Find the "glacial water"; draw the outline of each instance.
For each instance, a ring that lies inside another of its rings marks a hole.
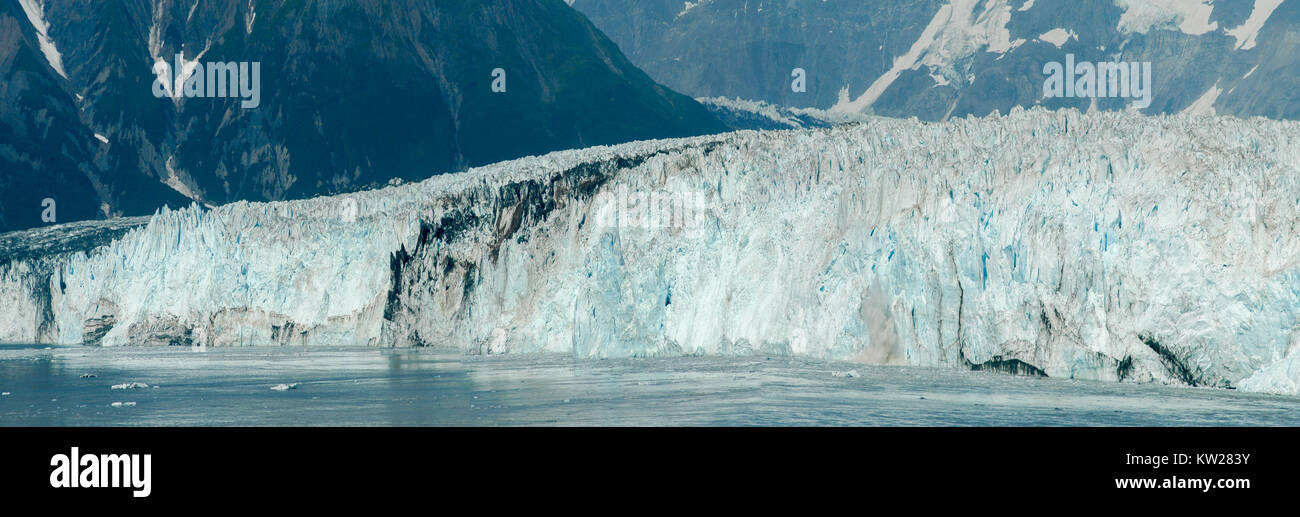
[[[577,425],[648,426],[671,425],[854,425],[1067,426],[1300,425],[1300,398],[1212,389],[1022,377],[986,372],[842,363],[773,356],[581,360],[562,355],[468,356],[456,351],[425,349],[265,347],[196,349],[185,347],[108,347],[0,345],[0,415],[0,426],[168,426]],[[282,384],[294,389],[272,390]]]

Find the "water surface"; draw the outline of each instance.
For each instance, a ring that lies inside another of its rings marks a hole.
[[[1052,426],[1131,425],[1156,426],[1209,425],[1300,425],[1300,398],[1221,390],[1020,377],[995,373],[841,363],[783,357],[691,357],[580,361],[563,355],[479,357],[446,350],[417,349],[262,347],[208,349],[135,347],[107,348],[0,345],[0,393],[0,425],[81,426],[481,425],[901,425]],[[113,384],[146,383],[149,388],[112,389]],[[277,384],[297,384],[291,391],[271,390]],[[855,369],[857,377],[833,374]]]

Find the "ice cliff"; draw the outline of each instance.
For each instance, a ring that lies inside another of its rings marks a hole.
[[[1081,379],[1152,381],[1295,394],[1300,388],[1300,227],[1300,124],[1268,120],[1015,110],[1008,116],[929,123],[881,118],[831,129],[735,133],[568,151],[496,164],[408,185],[296,202],[249,203],[158,213],[145,224],[83,249],[34,254],[22,233],[0,236],[0,341],[115,345],[160,343],[192,345],[341,344],[457,346],[471,353],[563,352],[585,357],[691,354],[792,354],[870,362],[997,370]]]

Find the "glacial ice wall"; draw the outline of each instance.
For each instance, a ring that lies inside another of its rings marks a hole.
[[[202,345],[301,344],[444,345],[476,353],[563,352],[582,357],[689,354],[792,354],[868,362],[1001,370],[1069,378],[1148,381],[1296,394],[1300,387],[1300,266],[1300,173],[1300,126],[1291,122],[1018,109],[1009,115],[931,124],[881,118],[833,129],[749,132],[568,151],[502,163],[414,184],[327,198],[164,212],[104,247],[66,255],[46,278],[24,260],[0,261],[0,296],[10,323],[0,326],[0,340],[115,345],[149,343]]]

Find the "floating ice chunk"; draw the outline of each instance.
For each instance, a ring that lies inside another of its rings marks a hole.
[[[279,384],[271,387],[270,389],[276,391],[284,391],[296,389],[298,385],[296,382],[291,384]]]
[[[133,401],[129,401],[125,402],[117,401],[119,402],[112,402],[111,405],[113,407],[129,407],[136,406],[137,403]]]
[[[111,386],[111,389],[118,390],[149,388],[148,384],[140,382],[133,382],[129,383],[118,384]]]

